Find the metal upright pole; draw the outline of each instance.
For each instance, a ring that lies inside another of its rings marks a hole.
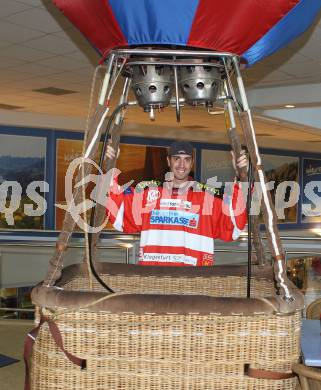
[[[103,82],[102,88],[100,92],[99,102],[96,113],[94,114],[101,118],[95,131],[94,134],[90,135],[90,140],[86,148],[84,155],[85,158],[89,158],[92,154],[92,150],[99,140],[99,137],[102,131],[104,123],[107,117],[110,108],[109,105],[109,101],[107,101],[105,106],[106,95],[108,90],[108,95],[109,97],[112,91],[109,89],[113,88],[113,85],[110,85],[110,79],[112,70],[114,63],[115,58],[115,54],[111,54],[108,60],[106,72]]]
[[[100,105],[104,105],[107,92],[109,85],[111,73],[112,68],[115,57],[115,54],[113,53],[108,57],[107,67],[101,90],[100,96],[99,99],[99,103]]]
[[[249,185],[248,190],[247,203],[248,235],[248,263],[247,284],[247,298],[250,298],[251,292],[251,274],[252,268],[251,270],[252,260],[252,219],[250,213],[252,195],[251,190],[253,177],[252,179],[252,165],[251,160],[249,157],[248,179],[248,183]]]
[[[226,126],[228,133],[229,139],[236,158],[239,158],[242,148],[241,142],[236,130],[236,123],[233,108],[233,103],[229,97],[230,93],[226,80],[224,80],[224,92],[226,96],[225,105],[225,117],[228,113],[228,119],[226,116]],[[260,230],[259,216],[254,215],[252,216],[248,215],[248,222],[251,218],[251,227],[253,235],[253,245],[255,250],[257,262],[259,265],[263,265],[265,262],[265,254],[263,242],[261,235]],[[239,169],[240,181],[248,181],[248,174],[245,166],[243,169]],[[249,212],[251,205],[251,201],[247,206]]]
[[[119,147],[120,139],[120,134],[124,116],[124,110],[122,110],[117,113],[111,132],[111,144],[116,151],[116,154]],[[96,206],[94,222],[94,226],[101,226],[105,219],[106,214],[105,211],[105,206],[97,203]],[[119,100],[119,106],[125,103],[127,100],[131,82],[131,80],[128,76],[125,80],[123,88],[122,93]],[[101,232],[97,232],[92,234],[91,247],[92,261],[95,262],[96,258],[96,249],[99,238]],[[107,172],[115,167],[116,159],[111,160],[106,160],[104,164]],[[101,188],[98,183],[97,194],[103,189],[105,192],[105,189]],[[109,188],[107,188],[107,192],[109,192]]]
[[[126,245],[126,264],[129,264],[129,249]]]
[[[175,102],[176,112],[176,116],[177,122],[180,122],[180,107],[179,100],[178,83],[178,77],[177,66],[173,66],[174,73],[175,91],[175,97],[176,101]]]
[[[290,302],[294,300],[293,292],[286,274],[286,267],[284,253],[278,231],[277,226],[277,218],[274,206],[272,202],[271,195],[266,186],[266,179],[261,158],[256,140],[251,114],[246,96],[244,85],[239,66],[239,60],[237,57],[233,57],[233,63],[236,75],[236,78],[243,108],[243,112],[241,115],[241,120],[243,128],[244,136],[255,171],[255,177],[260,183],[263,196],[263,215],[267,230],[266,231],[268,241],[274,262],[274,273],[280,297],[285,301]],[[302,297],[297,296],[297,297],[300,302]]]

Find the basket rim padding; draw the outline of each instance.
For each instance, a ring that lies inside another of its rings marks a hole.
[[[108,292],[80,291],[63,290],[63,286],[77,277],[87,278],[87,270],[84,263],[78,263],[67,267],[63,270],[62,275],[56,286],[45,286],[40,284],[34,288],[31,295],[33,303],[38,306],[53,309],[65,308],[77,311],[86,306],[86,310],[95,312],[100,311],[105,311],[113,313],[126,313],[141,314],[150,313],[162,315],[170,313],[185,314],[198,313],[202,315],[213,313],[220,315],[250,315],[279,313],[288,314],[303,309],[290,305],[277,295],[260,298],[217,297],[202,295],[156,294],[120,293],[112,294]],[[232,277],[246,277],[247,269],[246,265],[234,266],[221,265],[212,267],[178,267],[142,266],[113,263],[99,263],[95,264],[98,273],[103,275],[129,277],[187,278]],[[262,266],[254,265],[252,271],[252,279],[267,280],[273,283],[274,279],[272,266]],[[297,290],[294,284],[293,288]]]
[[[157,277],[193,278],[200,277],[204,278],[233,276],[238,277],[247,277],[247,265],[218,265],[206,267],[185,266],[183,267],[159,266],[144,266],[131,264],[115,263],[97,262],[95,265],[96,271],[100,274],[115,276],[119,275],[124,276]],[[63,269],[62,276],[56,285],[60,286],[80,275],[87,278],[87,270],[82,262],[68,266]],[[252,278],[263,279],[273,282],[274,280],[274,275],[272,266],[268,265],[260,266],[256,265],[252,265],[251,273]]]
[[[207,315],[211,314],[220,315],[238,315],[249,316],[263,314],[272,314],[278,312],[278,306],[276,298],[244,298],[214,297],[202,295],[182,295],[170,294],[166,295],[156,294],[113,294],[101,292],[71,291],[62,290],[55,287],[45,287],[38,285],[32,290],[32,300],[35,305],[51,309],[65,308],[79,311],[83,307],[92,312],[103,311],[115,314],[137,314],[141,315],[148,314],[162,315],[167,314],[180,314],[184,315],[191,314]]]

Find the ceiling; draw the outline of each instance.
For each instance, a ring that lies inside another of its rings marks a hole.
[[[1,0],[0,15],[0,47],[1,51],[0,70],[0,114],[6,119],[9,113],[17,117],[32,113],[34,119],[38,115],[60,118],[74,118],[84,122],[87,113],[93,72],[99,60],[99,55],[86,40],[53,5],[50,0]],[[299,90],[304,86],[309,90],[311,85],[321,83],[321,24],[320,17],[307,32],[287,47],[244,72],[245,83],[249,91],[258,91],[263,95],[271,97],[278,88],[286,86]],[[151,125],[147,116],[138,108],[129,112],[126,122],[125,131],[129,134],[159,137],[186,138],[207,142],[226,142],[223,116],[209,116],[204,110],[196,111],[192,108],[184,108],[180,125],[174,123],[174,110],[168,109],[158,115],[155,124]],[[283,108],[287,101],[278,100],[278,104],[262,103],[267,101],[264,97],[259,100],[253,97],[250,101],[256,115],[255,121],[261,144],[271,147],[290,148],[294,145],[288,142],[299,141],[299,148],[318,152],[321,144],[321,133],[317,126],[293,123],[285,117],[273,115],[273,109],[283,110],[283,114],[291,110]],[[296,93],[295,109],[306,107],[308,101],[300,101],[300,93]],[[309,102],[309,107],[320,107],[321,93],[319,98]],[[279,93],[274,96],[279,97]]]

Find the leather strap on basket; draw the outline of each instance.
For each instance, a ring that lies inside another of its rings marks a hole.
[[[247,376],[252,378],[259,379],[278,380],[294,378],[296,374],[290,373],[273,371],[260,369],[252,368],[248,367],[248,365],[245,365],[245,369],[244,371]]]
[[[262,208],[263,216],[266,227],[266,234],[269,247],[273,257],[279,256],[284,253],[277,226],[277,215],[272,201],[271,194],[266,188],[266,176],[262,166],[261,157],[258,149],[250,111],[242,112],[240,116],[243,133],[250,157],[255,169],[254,176],[256,181],[259,181],[264,195],[262,198]],[[289,301],[294,299],[286,273],[286,269],[282,261],[274,262],[274,274],[278,292],[282,299]]]
[[[29,359],[36,339],[39,333],[41,327],[46,321],[48,324],[49,330],[57,346],[66,356],[71,362],[77,365],[82,369],[86,369],[86,359],[82,359],[77,357],[66,351],[63,344],[63,340],[59,329],[57,325],[49,318],[41,315],[39,325],[31,330],[27,335],[25,339],[24,346],[24,351],[25,373],[25,379],[24,390],[30,390],[30,376]]]
[[[99,203],[97,203],[95,209],[94,227],[101,226],[106,218],[106,206]],[[112,129],[111,136],[111,145],[117,153],[119,147],[120,139],[121,125],[114,124]],[[92,256],[92,260],[95,264],[96,261],[97,247],[101,231],[92,234],[92,246],[91,250]],[[117,157],[111,159],[107,159],[107,160],[103,169],[107,172],[115,168],[116,162]],[[108,188],[104,188],[104,193],[109,193],[110,189],[109,185]]]
[[[260,265],[264,265],[266,263],[266,259],[265,250],[262,238],[260,231],[260,227],[259,216],[255,215],[251,215],[251,219],[253,238],[253,245],[255,250],[256,258],[256,263]],[[240,156],[242,148],[241,142],[235,127],[229,127],[228,122],[226,123],[228,130],[228,135],[232,149],[236,157]],[[239,173],[241,181],[247,181],[247,169],[248,168],[244,167],[239,169]]]

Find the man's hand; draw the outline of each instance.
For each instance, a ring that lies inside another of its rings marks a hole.
[[[246,171],[248,168],[248,161],[245,150],[241,150],[240,155],[240,156],[236,161],[235,155],[233,151],[231,151],[232,157],[232,162],[234,170],[235,170],[236,176],[239,176],[239,169],[246,167]]]
[[[116,152],[114,148],[110,145],[108,145],[106,151],[106,156],[109,160],[110,159],[118,158],[120,153],[120,148],[118,148],[117,155],[116,157]]]

